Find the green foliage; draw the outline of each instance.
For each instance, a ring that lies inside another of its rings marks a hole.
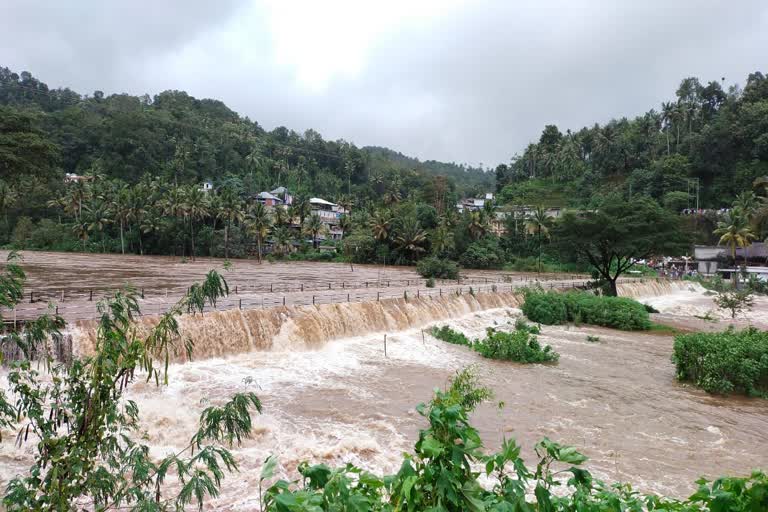
[[[673,360],[676,366],[678,378],[685,381],[691,381],[697,386],[711,393],[744,393],[749,395],[768,397],[768,332],[758,330],[753,327],[742,331],[729,330],[717,333],[699,333],[679,335],[675,337]]]
[[[638,259],[645,259],[655,254],[674,254],[682,250],[686,245],[686,239],[681,231],[678,217],[663,209],[655,202],[646,198],[636,198],[629,201],[612,198],[601,203],[596,210],[579,213],[567,212],[553,229],[553,238],[564,252],[577,254],[589,263],[602,279],[608,283],[610,295],[617,295],[616,284],[618,277],[630,270]]]
[[[600,340],[599,336],[587,335],[586,340],[589,342],[599,342]]]
[[[445,325],[440,327],[434,326],[429,331],[432,336],[445,342],[457,345],[472,346],[473,342],[467,338],[464,334],[452,329],[449,326]]]
[[[719,291],[713,300],[719,308],[727,310],[731,313],[731,318],[735,319],[740,313],[748,311],[753,307],[754,301],[751,290],[749,288],[741,290],[729,289]]]
[[[187,446],[177,453],[159,458],[150,456],[149,447],[141,443],[143,435],[137,403],[125,398],[125,392],[141,371],[157,383],[167,383],[169,355],[183,349],[191,356],[192,344],[181,337],[177,318],[184,312],[202,313],[206,305],[215,306],[217,299],[228,292],[226,282],[214,271],[210,271],[203,283],[193,285],[189,293],[160,318],[155,327],[144,337],[138,333],[134,321],[140,313],[136,293],[128,289],[100,302],[98,308],[100,314],[94,356],[74,359],[69,366],[53,359],[47,348],[49,336],[58,335],[65,322],[59,317],[44,315],[27,325],[24,330],[3,337],[2,343],[16,343],[28,359],[12,363],[8,378],[14,404],[0,390],[0,429],[18,429],[17,443],[31,443],[34,460],[28,473],[16,476],[8,483],[2,502],[6,510],[70,510],[79,505],[98,510],[120,509],[164,511],[185,509],[193,505],[201,511],[207,497],[217,497],[225,473],[237,470],[237,464],[228,449],[251,435],[251,410],[261,411],[261,403],[254,393],[237,393],[227,404],[209,406],[201,415],[199,427]],[[13,254],[0,280],[0,302],[10,308],[20,301],[25,276]],[[48,374],[42,373],[30,360],[33,353],[42,358]],[[167,485],[174,482],[178,491],[170,492]]]
[[[454,280],[459,278],[459,272],[458,265],[454,262],[446,259],[442,259],[435,257],[427,257],[420,260],[417,265],[417,271],[421,276],[427,278],[450,279]]]
[[[397,474],[385,476],[374,475],[350,464],[336,470],[323,464],[311,466],[306,463],[299,464],[300,481],[279,480],[267,489],[263,501],[266,512],[329,512],[346,511],[389,512],[578,512],[658,511],[673,512],[751,512],[766,510],[768,506],[768,476],[757,471],[745,478],[727,477],[710,482],[700,478],[697,492],[684,502],[653,495],[642,496],[627,484],[609,485],[597,479],[584,467],[588,458],[572,447],[544,438],[534,446],[537,461],[535,468],[529,468],[520,456],[522,449],[513,439],[505,439],[497,452],[485,454],[479,433],[469,422],[470,413],[481,403],[492,398],[491,390],[480,385],[475,371],[471,368],[459,372],[446,390],[436,390],[430,403],[418,405],[417,410],[429,424],[420,432],[412,454],[406,454]],[[272,476],[276,459],[269,457],[262,472],[262,480]],[[491,485],[481,485],[481,479]]]
[[[516,330],[510,333],[488,328],[485,339],[470,340],[462,333],[456,331],[447,326],[433,327],[429,333],[436,338],[452,344],[467,346],[476,351],[484,357],[492,359],[507,360],[523,363],[533,363],[556,362],[559,358],[559,354],[552,350],[550,345],[542,347],[534,334],[539,334],[539,328],[522,323],[516,326]]]
[[[435,278],[431,277],[430,277],[426,279],[425,286],[428,288],[434,288],[436,285]]]
[[[599,296],[584,292],[569,292],[565,293],[530,290],[526,292],[522,311],[530,320],[550,325],[561,324],[571,321],[626,330],[646,330],[651,328],[648,312],[643,304],[629,298],[619,297]]]
[[[537,363],[558,362],[559,354],[553,350],[550,345],[541,346],[536,337],[526,330],[516,330],[512,332],[507,332],[488,329],[486,338],[474,345],[475,350],[485,357],[492,359],[509,360],[521,363]]]
[[[471,243],[466,250],[461,256],[459,261],[463,267],[468,268],[486,269],[501,268],[506,260],[504,252],[497,237],[488,235],[481,239]]]

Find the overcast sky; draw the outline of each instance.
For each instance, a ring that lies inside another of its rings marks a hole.
[[[167,89],[182,89],[197,97],[214,97],[269,129],[282,125],[301,132],[312,127],[328,139],[344,138],[358,145],[383,145],[420,158],[491,165],[503,162],[537,138],[546,123],[574,129],[616,117],[637,115],[672,97],[679,81],[685,76],[742,83],[750,71],[768,71],[768,1],[648,0],[477,1],[449,0],[390,0],[381,2],[320,0],[187,0],[73,1],[0,0],[0,64],[16,71],[28,70],[52,87],[67,86],[79,92],[154,94]]]

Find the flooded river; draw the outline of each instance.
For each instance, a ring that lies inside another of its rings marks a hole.
[[[254,436],[234,451],[242,471],[225,479],[222,497],[210,504],[221,510],[255,510],[258,502],[258,470],[268,454],[278,455],[281,474],[294,478],[296,465],[302,460],[338,465],[351,462],[378,472],[394,472],[399,466],[402,452],[410,450],[424,421],[414,410],[417,403],[428,400],[434,388],[444,386],[456,370],[475,363],[483,382],[495,390],[494,402],[481,406],[472,418],[489,450],[498,447],[503,437],[515,437],[524,447],[524,457],[533,464],[532,445],[544,436],[576,446],[591,458],[587,467],[606,481],[629,481],[641,490],[682,497],[692,493],[696,477],[749,473],[752,469],[768,467],[768,400],[713,396],[676,382],[671,357],[673,337],[586,327],[545,327],[540,338],[562,354],[557,366],[529,365],[489,361],[463,347],[449,345],[421,333],[429,324],[447,324],[472,336],[480,336],[487,327],[511,328],[520,312],[513,294],[486,294],[438,299],[275,309],[271,320],[253,313],[230,311],[188,321],[187,329],[199,332],[197,361],[171,365],[169,386],[160,388],[139,381],[130,387],[129,397],[138,401],[152,452],[159,456],[186,446],[202,409],[246,388],[257,393],[264,403],[264,414],[254,418]],[[625,285],[624,293],[647,297],[666,315],[697,325],[704,323],[679,306],[688,302],[691,308],[704,307],[710,300],[698,289],[682,286],[654,289]],[[18,450],[4,438],[0,448],[0,481],[27,468],[29,447]],[[87,344],[88,323],[80,323],[80,341]],[[764,322],[767,309],[755,310],[753,321]],[[383,351],[383,334],[388,333],[386,358]],[[600,337],[599,342],[587,342],[587,335]]]

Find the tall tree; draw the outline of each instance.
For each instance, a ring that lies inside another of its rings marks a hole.
[[[648,258],[653,255],[674,255],[686,249],[688,241],[681,231],[679,218],[662,208],[653,200],[641,197],[626,202],[612,196],[594,210],[577,213],[567,211],[551,230],[554,242],[564,253],[577,255],[588,261],[595,271],[608,285],[607,294],[617,295],[617,280],[639,260]]]
[[[543,239],[549,237],[550,227],[551,223],[546,210],[541,206],[539,206],[534,210],[532,215],[528,217],[525,223],[525,227],[527,234],[536,236],[538,244],[538,261],[537,270],[540,274],[542,266],[542,255]]]
[[[270,214],[262,203],[256,202],[249,209],[247,220],[247,230],[256,237],[257,243],[257,253],[259,263],[262,263],[263,243],[270,230],[271,224]]]
[[[243,209],[243,203],[235,191],[230,188],[226,188],[219,192],[219,203],[215,214],[217,218],[223,221],[224,225],[224,252],[225,258],[229,258],[229,234],[233,223],[240,222],[244,219],[245,213]]]

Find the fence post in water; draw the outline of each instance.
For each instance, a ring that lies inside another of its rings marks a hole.
[[[302,293],[304,290],[304,286],[303,281],[301,284],[300,282],[300,288]]]
[[[345,281],[342,281],[342,289],[345,289]]]
[[[235,293],[237,296],[238,292],[238,287],[236,284],[235,289]]]
[[[61,293],[61,302],[64,302],[64,290],[62,290]]]
[[[348,292],[347,297],[347,302],[350,302],[350,295]]]
[[[270,283],[270,292],[273,292],[273,283]]]
[[[92,301],[93,299],[93,291],[94,290],[90,289],[89,294],[89,301]]]
[[[442,288],[439,288],[439,296],[442,297]]]
[[[238,307],[241,311],[242,309],[242,298],[240,298],[239,301]]]
[[[332,284],[330,281],[328,284],[328,289],[331,290],[332,288],[331,289]]]
[[[55,314],[58,315],[59,313],[59,308],[57,304],[55,311]]]
[[[287,305],[286,304],[286,298],[284,295],[282,301],[283,306]]]
[[[421,297],[420,296],[420,291],[417,287],[417,298]]]
[[[387,335],[385,332],[384,337],[384,351],[385,359],[387,356]]]
[[[144,299],[145,297],[144,289],[142,286],[141,291],[141,299]]]
[[[377,301],[380,301],[380,292],[377,291]]]
[[[315,302],[315,297],[313,294],[312,299],[312,303],[314,306]]]

